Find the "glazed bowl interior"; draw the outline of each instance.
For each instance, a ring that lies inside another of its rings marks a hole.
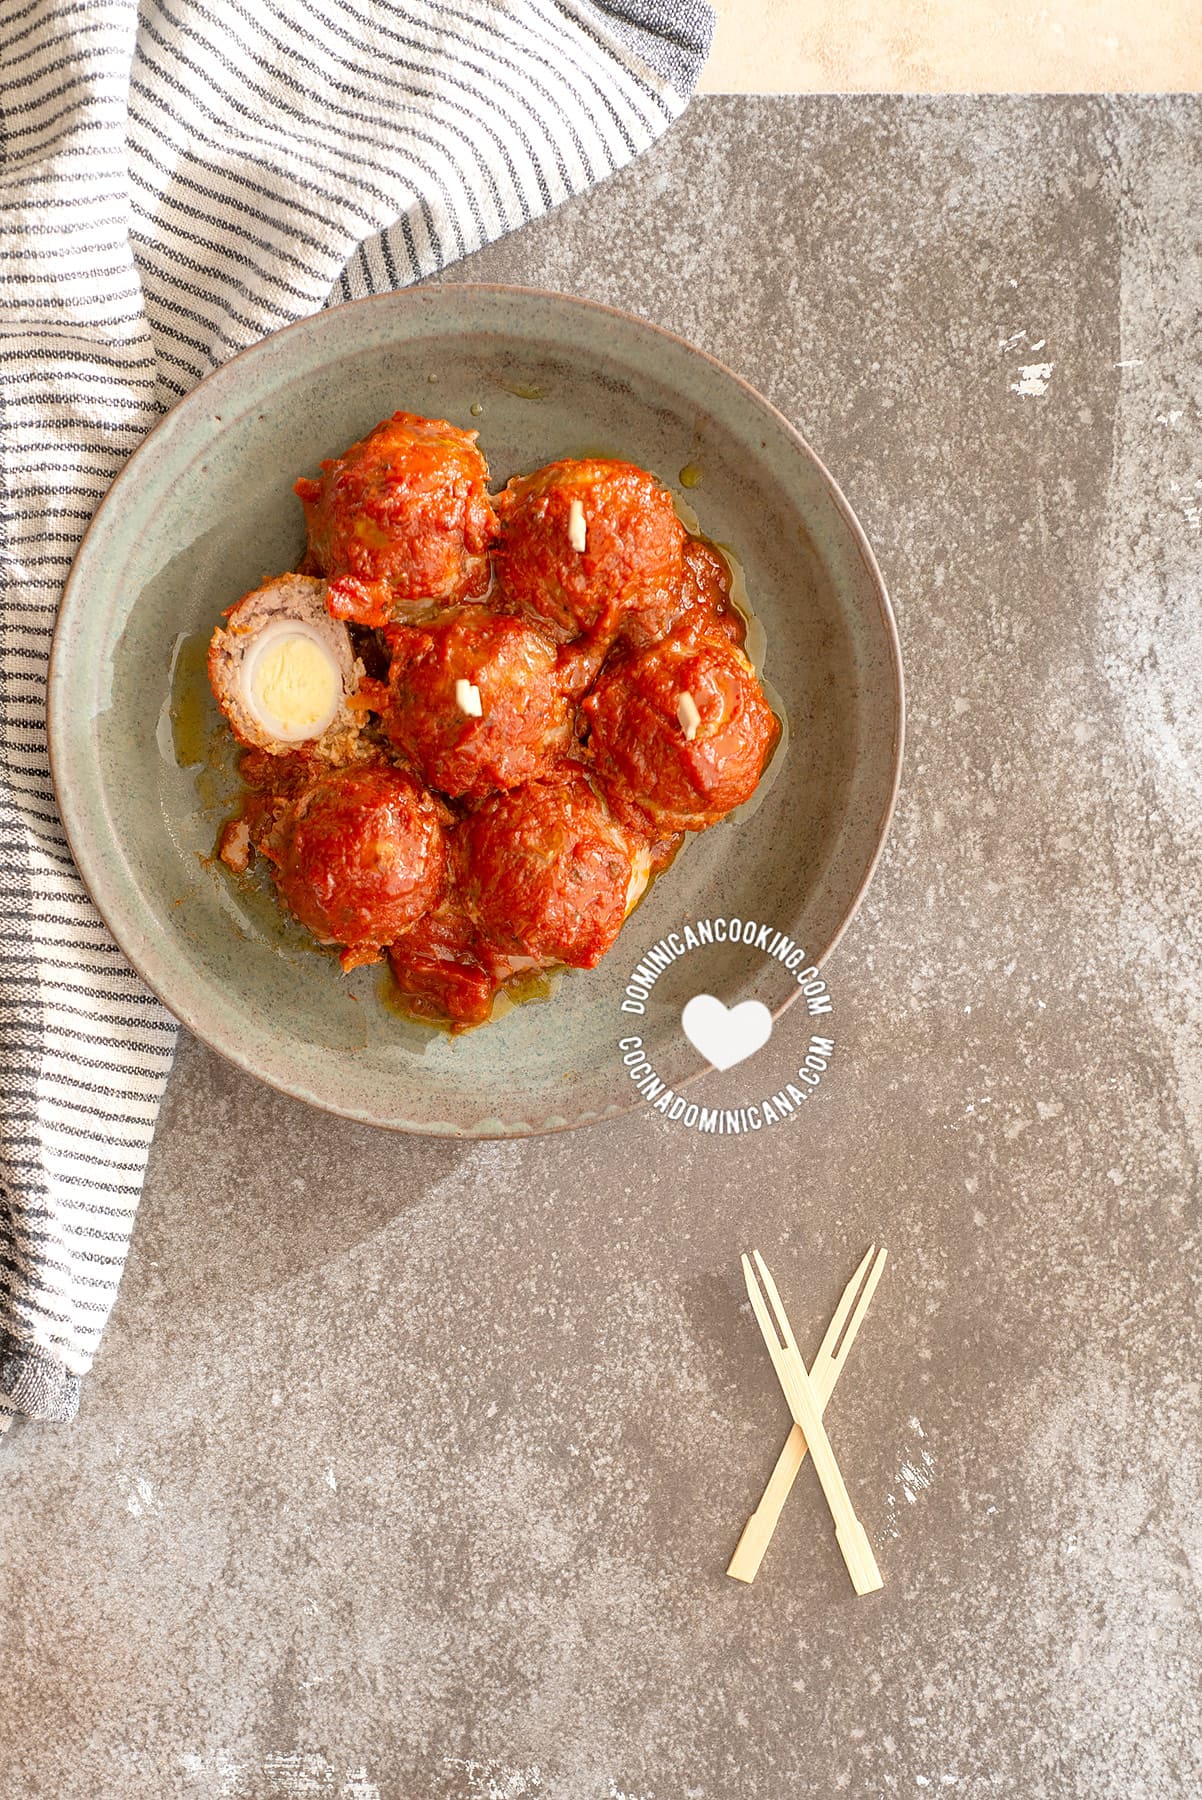
[[[901,676],[893,621],[876,566],[844,499],[793,429],[747,386],[682,342],[629,317],[562,296],[460,285],[416,290],[332,309],[270,338],[218,371],[166,418],[119,477],[86,537],[63,600],[51,678],[50,721],[55,784],[74,854],[92,894],[128,958],[186,1026],[248,1071],[314,1104],[386,1127],[452,1135],[493,1135],[563,1128],[640,1105],[617,1055],[623,990],[635,965],[658,939],[690,919],[739,916],[783,929],[820,962],[856,907],[884,838],[896,788],[902,731]],[[636,911],[599,969],[560,976],[550,999],[519,1006],[488,1027],[455,1037],[407,1022],[385,1003],[378,969],[347,976],[282,921],[267,896],[240,887],[212,857],[217,830],[236,790],[232,761],[199,668],[203,645],[222,611],[265,577],[295,566],[304,538],[292,483],[399,407],[477,427],[496,483],[557,457],[610,454],[650,468],[695,509],[703,531],[735,552],[764,641],[763,675],[788,732],[761,792],[744,812],[692,840]],[[709,951],[704,985],[729,1003],[756,995],[778,1011],[796,989],[779,967]],[[705,1067],[680,1032],[679,1002],[665,982],[665,1003],[641,1024],[660,1076],[677,1086]]]

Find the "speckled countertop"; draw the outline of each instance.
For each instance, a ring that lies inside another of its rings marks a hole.
[[[891,844],[866,906],[827,969],[840,1011],[839,1062],[800,1129],[704,1143],[649,1115],[560,1139],[472,1147],[392,1138],[306,1113],[185,1042],[172,1080],[123,1293],[75,1426],[16,1429],[0,1448],[5,1629],[0,1789],[6,1800],[294,1800],[779,1800],[844,1793],[1176,1798],[1202,1790],[1197,1160],[1202,1136],[1199,751],[1202,737],[1201,101],[704,99],[656,152],[602,189],[453,273],[558,286],[641,311],[728,360],[796,420],[843,483],[874,541],[897,603],[910,687],[909,760]],[[879,1237],[894,1256],[828,1419],[887,1581],[882,1595],[854,1600],[807,1470],[754,1588],[729,1582],[722,1569],[788,1423],[740,1290],[737,1250],[754,1240],[768,1253],[810,1350],[854,1262]]]

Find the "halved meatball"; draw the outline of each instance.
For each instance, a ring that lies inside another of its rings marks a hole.
[[[461,431],[447,422],[398,412],[337,458],[322,462],[320,479],[300,478],[294,487],[305,508],[311,563],[329,579],[328,607],[332,615],[368,626],[377,626],[485,592],[489,582],[488,548],[497,525],[487,491],[488,467],[475,442],[478,433]]]
[[[611,661],[581,706],[581,721],[589,731],[587,750],[591,767],[610,807],[625,826],[657,836],[707,829],[752,795],[780,730],[747,658],[721,633],[683,630],[643,650]]]
[[[276,887],[297,918],[322,942],[344,945],[343,968],[376,960],[381,950],[401,936],[441,900],[446,884],[446,849],[439,811],[430,795],[405,772],[374,763],[328,772],[293,798],[258,846],[274,865]]]
[[[624,613],[661,595],[675,596],[682,580],[685,531],[675,513],[670,495],[651,474],[625,462],[590,459],[560,461],[511,481],[496,502],[501,535],[496,550],[497,574],[507,600],[564,640],[596,630],[615,632]]]
[[[615,940],[629,908],[647,877],[646,846],[621,828],[580,770],[566,767],[551,776],[485,802],[460,826],[461,893],[466,910],[488,942],[507,952],[577,967],[595,967]]]
[[[557,648],[547,635],[521,619],[494,614],[477,606],[446,613],[426,626],[397,626],[387,634],[392,656],[389,703],[381,721],[389,740],[415,763],[429,784],[454,798],[477,798],[513,788],[547,772],[571,743],[574,712],[571,670],[562,668]]]
[[[347,734],[356,730],[346,702],[357,686],[361,670],[355,658],[346,626],[330,617],[326,608],[326,583],[318,578],[284,573],[246,595],[224,615],[227,622],[214,631],[208,655],[209,683],[239,742],[279,757],[293,753],[300,744],[341,754]]]

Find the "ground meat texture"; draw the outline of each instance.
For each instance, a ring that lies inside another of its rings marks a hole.
[[[477,433],[461,431],[446,422],[398,412],[337,458],[322,463],[320,479],[299,479],[294,488],[304,504],[308,533],[308,563],[329,578],[328,608],[332,616],[372,627],[485,592],[489,581],[488,549],[497,525],[486,489],[489,470],[475,443]]]
[[[747,660],[719,631],[706,635],[686,631],[610,663],[581,707],[581,721],[588,731],[588,753],[595,776],[616,816],[629,827],[657,836],[708,828],[751,796],[780,729]],[[690,694],[700,719],[691,742],[680,719],[681,698]]]
[[[251,820],[244,812],[228,820],[223,827],[219,836],[217,850],[220,860],[235,874],[243,874],[248,870],[252,849]]]
[[[489,800],[463,822],[460,840],[463,868],[461,893],[467,909],[485,939],[504,951],[584,968],[595,966],[613,943],[624,921],[636,850],[582,774],[564,771],[558,775]]]
[[[626,613],[619,628],[622,643],[634,649],[643,649],[673,632],[707,635],[716,631],[741,648],[746,634],[746,620],[730,599],[731,569],[724,556],[705,540],[689,536],[684,544],[682,580],[674,595],[661,591]]]
[[[389,702],[381,722],[391,743],[418,767],[429,784],[453,798],[477,799],[516,787],[546,773],[571,743],[574,712],[570,670],[560,671],[558,648],[544,633],[520,619],[467,606],[426,626],[395,627],[388,635],[393,654]],[[481,717],[464,713],[457,697],[457,684],[464,680],[478,689]]]
[[[327,770],[325,766],[309,748],[294,748],[290,754],[282,756],[256,749],[248,750],[239,761],[239,774],[244,784],[256,795],[295,799]]]
[[[682,581],[685,532],[675,513],[670,495],[650,474],[627,463],[601,460],[561,461],[510,482],[496,503],[501,532],[496,554],[497,575],[508,601],[565,641],[581,633],[616,630],[624,613],[661,595],[675,596]],[[573,502],[579,503],[575,517],[584,534],[584,549],[574,547]]]
[[[344,967],[375,959],[380,949],[398,939],[441,900],[446,882],[446,846],[438,811],[432,798],[405,772],[372,764],[335,771],[315,781],[292,800],[260,847],[273,863],[277,889],[298,919],[321,941],[345,946]]]

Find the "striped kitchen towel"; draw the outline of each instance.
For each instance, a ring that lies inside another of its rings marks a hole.
[[[91,906],[68,854],[50,786],[44,719],[47,658],[60,590],[81,535],[116,471],[165,409],[216,365],[267,332],[340,299],[416,281],[582,191],[649,147],[681,111],[707,52],[714,17],[702,0],[142,0],[0,0],[0,988],[0,1418],[70,1419],[117,1291],[176,1029],[129,969]]]

